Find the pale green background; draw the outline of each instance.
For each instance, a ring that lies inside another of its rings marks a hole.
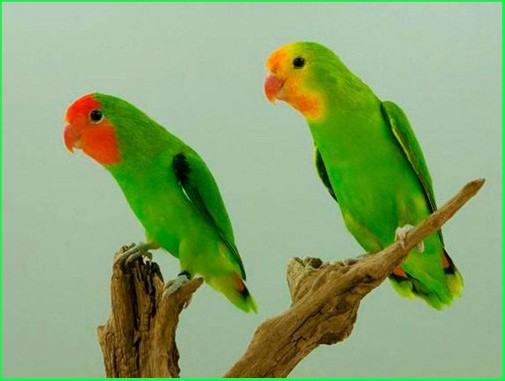
[[[363,301],[352,336],[340,345],[319,347],[296,368],[291,376],[347,377],[360,376],[501,376],[501,56],[501,4],[163,4],[3,4],[3,376],[103,376],[102,359],[94,328],[107,320],[110,306],[108,290],[112,255],[121,244],[144,239],[142,230],[110,175],[83,154],[69,155],[62,143],[65,109],[81,94],[98,91],[116,95],[131,101],[196,149],[205,159],[217,179],[229,211],[248,274],[249,285],[261,309],[258,316],[244,314],[207,286],[201,288],[183,315],[178,335],[183,376],[221,376],[244,351],[257,324],[289,306],[284,267],[291,256],[315,255],[330,261],[363,253],[344,227],[337,207],[319,181],[312,166],[312,142],[304,119],[286,104],[272,106],[263,98],[264,61],[274,48],[294,40],[315,40],[327,45],[382,98],[396,101],[407,112],[428,159],[439,204],[445,201],[467,181],[482,176],[488,180],[484,188],[444,229],[447,247],[465,278],[464,297],[441,313],[420,302],[401,299],[386,282]],[[176,275],[179,266],[174,258],[159,251],[154,255],[167,279]]]

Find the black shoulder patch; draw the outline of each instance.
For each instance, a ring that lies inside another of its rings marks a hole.
[[[315,152],[315,163],[316,169],[321,180],[334,200],[338,202],[337,198],[331,184],[326,168],[321,155],[318,149],[316,147]]]
[[[186,185],[188,180],[189,175],[191,170],[188,162],[186,158],[183,153],[179,153],[173,158],[173,162],[172,164],[175,175],[178,180],[182,186]]]

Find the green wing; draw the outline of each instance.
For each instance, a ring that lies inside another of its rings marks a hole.
[[[209,169],[200,157],[193,151],[186,151],[176,155],[173,160],[173,169],[176,176],[187,197],[200,213],[219,234],[227,246],[240,267],[242,278],[246,279],[245,271],[237,248],[234,242],[234,236],[232,226],[217,185]]]
[[[321,180],[334,200],[338,202],[338,201],[335,194],[329,179],[326,168],[320,153],[317,147],[318,146],[315,146],[314,151],[314,158],[316,169]]]
[[[430,174],[420,146],[405,114],[401,108],[393,102],[387,101],[381,103],[381,111],[388,125],[415,172],[423,188],[426,199],[430,206],[432,212],[437,209],[432,183],[431,175]],[[442,240],[441,231],[440,236]]]

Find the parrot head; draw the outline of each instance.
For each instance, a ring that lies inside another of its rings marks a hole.
[[[66,125],[64,131],[64,142],[67,149],[71,152],[75,149],[80,149],[98,162],[103,165],[111,165],[120,162],[120,152],[118,147],[117,136],[115,128],[108,118],[108,116],[103,104],[98,100],[99,96],[96,94],[89,94],[83,96],[77,100],[68,108],[65,119]]]
[[[330,95],[328,90],[338,83],[339,74],[349,73],[347,69],[333,52],[322,45],[312,42],[295,42],[279,48],[272,53],[267,60],[266,65],[268,73],[264,83],[264,91],[269,101],[273,103],[278,99],[286,102],[299,111],[309,120],[317,120],[324,116]]]

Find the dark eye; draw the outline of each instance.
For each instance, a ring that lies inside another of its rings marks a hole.
[[[90,112],[90,120],[94,123],[98,123],[103,120],[103,115],[101,111],[97,109],[95,109]]]
[[[293,61],[293,67],[296,69],[301,69],[305,64],[305,59],[302,57],[296,57]]]

